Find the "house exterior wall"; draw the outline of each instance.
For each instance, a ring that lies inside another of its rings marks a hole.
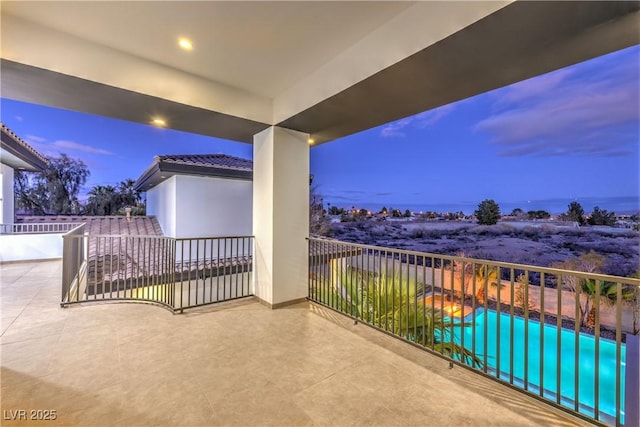
[[[0,263],[4,262],[33,260],[58,259],[63,257],[63,243],[62,234],[58,233],[54,234],[14,234],[0,235]]]
[[[14,220],[14,169],[9,166],[4,164],[0,164],[0,185],[2,193],[0,195],[0,224],[12,224]]]
[[[173,176],[176,181],[176,199],[175,203],[176,215],[176,229],[175,236],[180,238],[195,237],[242,236],[252,235],[252,181],[212,177],[205,177],[182,175]]]
[[[176,177],[175,175],[147,191],[146,209],[147,215],[156,217],[160,225],[165,236],[172,237],[177,237],[176,232]]]
[[[178,238],[201,237],[234,236],[252,235],[252,181],[210,177],[206,177],[182,175],[175,175],[147,191],[147,214],[156,216],[165,236]]]

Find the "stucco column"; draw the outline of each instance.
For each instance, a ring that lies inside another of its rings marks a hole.
[[[255,238],[255,247],[253,272],[254,294],[273,308],[300,300],[307,296],[308,276],[308,252],[306,239],[309,228],[309,156],[308,134],[277,127],[271,127],[254,136],[253,151],[253,231]]]
[[[0,198],[0,224],[13,224],[15,215],[14,208],[14,169],[9,166],[4,164],[0,164],[0,187],[1,191]]]

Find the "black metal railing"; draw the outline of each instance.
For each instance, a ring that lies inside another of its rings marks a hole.
[[[592,422],[616,425],[638,425],[638,349],[640,280],[636,279],[393,249],[321,239],[309,238],[309,299],[448,359],[452,363],[474,370]]]
[[[215,237],[180,239],[152,236],[90,235],[80,230],[64,235],[62,300],[61,306],[85,302],[110,301],[135,301],[156,303],[176,311],[253,295],[251,280],[253,244],[253,236]]]

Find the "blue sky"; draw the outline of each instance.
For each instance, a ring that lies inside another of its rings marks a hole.
[[[311,153],[311,171],[326,202],[341,206],[361,206],[375,209],[383,205],[400,207],[425,205],[470,204],[489,198],[504,203],[546,199],[570,199],[616,197],[638,197],[640,190],[640,86],[640,46],[630,48],[413,116],[312,148]],[[125,178],[137,178],[157,154],[223,153],[252,158],[251,145],[2,99],[2,122],[45,155],[67,154],[83,160],[92,170],[86,191],[94,185],[114,184]]]

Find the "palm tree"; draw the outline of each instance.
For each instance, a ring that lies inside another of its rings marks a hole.
[[[504,286],[498,278],[498,269],[495,267],[490,267],[487,265],[481,265],[476,268],[476,284],[479,285],[477,289],[476,295],[476,299],[480,304],[484,303],[486,299],[487,289],[487,285],[493,288],[497,288],[499,285],[502,289]]]
[[[475,367],[481,367],[480,359],[476,357],[468,350],[458,344],[452,339],[451,331],[467,325],[453,319],[445,318],[439,310],[434,310],[424,302],[424,284],[415,282],[415,279],[403,280],[398,275],[394,276],[362,270],[352,267],[340,267],[337,260],[333,260],[332,268],[331,286],[316,296],[320,301],[338,310],[399,336]],[[320,278],[318,283],[326,283]]]
[[[617,301],[618,284],[613,282],[601,281],[590,279],[584,279],[581,284],[581,292],[586,296],[586,300],[584,306],[580,305],[580,312],[581,324],[590,328],[595,328],[596,310],[595,300],[597,295],[599,295],[599,303],[608,306],[614,306]],[[634,297],[633,290],[623,287],[621,293],[623,301],[631,301]]]

